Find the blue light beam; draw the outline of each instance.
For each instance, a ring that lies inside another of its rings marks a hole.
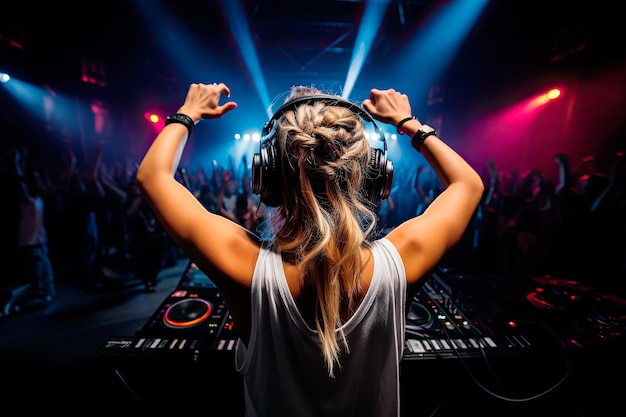
[[[370,49],[374,39],[378,32],[387,7],[391,0],[367,0],[353,50],[350,66],[342,93],[342,97],[345,99],[349,98],[353,88],[360,73]]]
[[[469,32],[481,14],[489,0],[456,0],[442,6],[428,19],[424,25],[416,29],[415,37],[397,54],[398,59],[397,63],[387,63],[386,68],[396,68],[390,74],[395,88],[415,97],[426,97],[430,86],[437,83],[452,61]],[[411,71],[407,74],[407,67]]]
[[[159,2],[147,0],[135,0],[134,5],[137,9],[145,25],[156,40],[163,54],[171,59],[172,64],[179,68],[185,79],[186,83],[209,79],[221,82],[227,79],[232,73],[232,69],[227,65],[219,65],[220,61],[208,51],[204,39],[199,39],[191,35],[187,28],[168,13]]]
[[[231,32],[237,43],[249,73],[252,79],[262,104],[268,113],[268,117],[271,117],[270,100],[266,84],[248,26],[246,23],[248,21],[242,8],[240,0],[220,0],[224,16],[228,21]]]

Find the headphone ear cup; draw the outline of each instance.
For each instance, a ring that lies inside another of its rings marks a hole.
[[[263,187],[262,180],[262,164],[261,157],[260,153],[255,153],[252,158],[251,171],[251,192],[256,195],[260,195]]]
[[[261,147],[259,153],[253,154],[252,167],[252,193],[260,195],[260,201],[268,206],[274,207],[280,204],[281,200],[280,171],[280,160],[277,156],[276,146],[273,140],[269,139]]]
[[[366,175],[366,191],[368,199],[375,204],[380,200],[383,200],[389,198],[393,176],[393,164],[388,160],[386,151],[379,149],[372,149]]]

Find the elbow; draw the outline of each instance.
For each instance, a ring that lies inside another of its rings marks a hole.
[[[140,165],[136,173],[135,179],[137,186],[141,189],[143,188],[147,180],[146,176],[145,171],[142,167],[142,165]]]
[[[163,189],[173,183],[178,185],[178,183],[170,173],[163,170],[157,166],[152,164],[147,165],[144,161],[138,168],[135,177],[136,185],[143,195],[147,197],[156,195],[162,192]]]
[[[485,192],[485,186],[483,182],[482,181],[478,181],[477,186],[477,192],[478,200],[480,201]]]
[[[138,187],[143,193],[149,185],[151,176],[150,171],[146,168],[144,164],[140,164],[137,170],[135,180]]]
[[[478,173],[475,171],[468,182],[468,186],[472,194],[477,206],[484,195],[485,189],[485,185],[482,179]]]
[[[482,196],[484,193],[485,189],[485,185],[481,177],[477,174],[476,173],[475,187],[476,185],[477,193]]]

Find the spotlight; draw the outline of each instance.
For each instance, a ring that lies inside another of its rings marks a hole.
[[[160,120],[160,119],[159,115],[150,112],[146,112],[144,115],[145,119],[149,121],[154,124],[158,123]]]
[[[555,88],[551,90],[546,94],[548,99],[553,100],[557,98],[561,95],[561,91],[560,90]]]

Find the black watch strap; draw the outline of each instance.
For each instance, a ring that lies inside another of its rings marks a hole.
[[[424,124],[416,133],[413,137],[413,141],[417,142],[418,146],[421,147],[421,146],[427,137],[432,135],[437,136],[437,133],[435,129],[428,125]]]

